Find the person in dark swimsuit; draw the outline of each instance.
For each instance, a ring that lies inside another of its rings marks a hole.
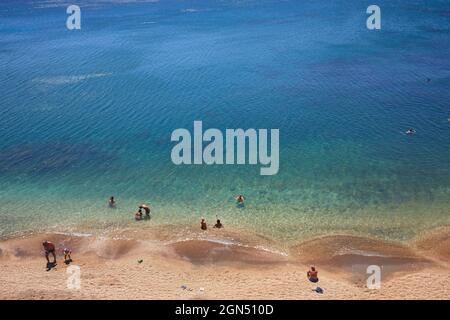
[[[201,229],[203,230],[207,230],[207,225],[205,219],[201,219]]]
[[[214,228],[223,228],[223,225],[220,220],[221,219],[217,219],[216,224],[215,223]]]
[[[114,197],[115,196],[111,196],[108,201],[109,207],[114,208],[116,207],[116,203]]]

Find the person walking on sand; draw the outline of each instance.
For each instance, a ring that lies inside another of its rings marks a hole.
[[[318,276],[318,272],[314,266],[311,266],[310,270],[307,273],[307,277],[311,282],[316,283],[319,281]]]
[[[202,218],[201,221],[201,229],[203,230],[207,230],[207,226],[206,222],[204,218]]]
[[[45,241],[42,243],[45,251],[45,256],[48,264],[49,262],[50,264],[49,258],[49,254],[53,254],[52,255],[54,259],[53,264],[56,264],[56,259],[55,246],[52,242],[48,241]]]
[[[72,262],[71,255],[72,252],[71,251],[69,248],[64,248],[63,252],[64,254],[64,259],[66,263],[68,263]]]

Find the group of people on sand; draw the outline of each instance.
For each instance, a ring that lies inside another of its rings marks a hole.
[[[51,242],[47,240],[42,243],[42,244],[44,248],[46,258],[48,265],[56,266],[56,246]],[[63,250],[64,258],[64,262],[69,265],[72,261],[72,260],[71,256],[72,252],[70,249],[65,247]],[[50,262],[49,255],[53,255],[53,262]]]

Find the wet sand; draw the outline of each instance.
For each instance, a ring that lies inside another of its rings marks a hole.
[[[383,240],[344,235],[323,236],[307,240],[290,247],[282,249],[274,244],[271,248],[269,239],[264,241],[264,246],[256,245],[261,237],[255,236],[246,243],[236,239],[238,233],[233,231],[208,231],[193,238],[178,240],[161,239],[157,232],[139,230],[126,239],[117,234],[106,237],[62,234],[43,234],[18,237],[0,242],[0,299],[7,299],[450,299],[450,228],[441,228],[420,236],[406,243],[388,242]],[[68,267],[63,261],[62,251],[65,246],[73,249],[72,264],[81,267],[81,289],[67,289]],[[47,271],[41,244],[44,239],[54,242],[57,248],[57,266]],[[380,289],[371,290],[366,287],[368,265],[380,265],[382,272]],[[318,284],[310,283],[306,278],[306,272],[311,264],[317,265],[320,280]],[[318,286],[324,290],[323,295],[312,290]]]

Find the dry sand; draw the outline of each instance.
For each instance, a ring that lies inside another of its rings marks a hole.
[[[10,239],[0,242],[0,299],[450,299],[450,228],[441,228],[407,243],[397,243],[345,235],[326,236],[308,240],[282,251],[262,249],[254,246],[224,242],[220,236],[211,232],[208,239],[201,238],[175,242],[155,240],[151,237],[141,240],[112,237],[77,236],[60,234],[43,234]],[[73,264],[81,268],[81,289],[71,289],[67,288],[68,274],[61,253],[64,246],[73,249]],[[46,262],[40,245],[45,238],[57,244],[58,265],[46,272]],[[366,286],[366,269],[369,264],[382,265],[381,289],[370,290]],[[309,282],[305,275],[311,263],[318,267],[320,281],[317,285]],[[318,286],[324,290],[322,294],[312,291]]]

